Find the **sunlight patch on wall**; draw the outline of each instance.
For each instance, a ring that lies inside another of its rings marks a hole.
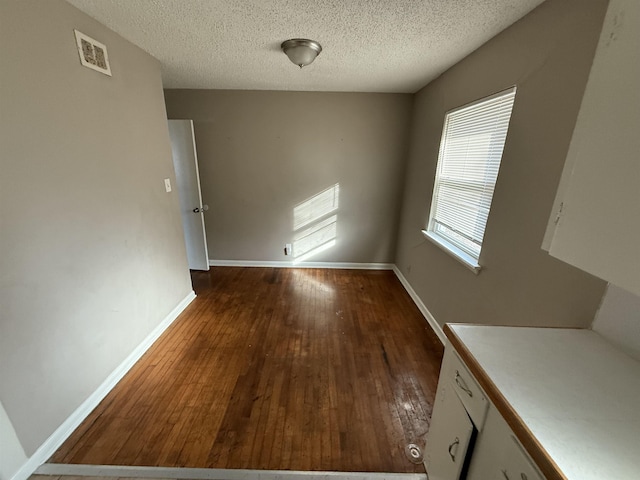
[[[334,246],[337,232],[337,214],[318,222],[309,228],[296,233],[293,248],[295,262],[303,261],[318,253]]]
[[[339,183],[332,186],[311,197],[294,207],[293,223],[294,231],[293,251],[294,263],[302,262],[336,245],[337,231],[337,212],[339,205]]]
[[[339,183],[336,184],[317,194],[311,197],[294,207],[293,215],[294,221],[294,232],[337,210],[339,206]]]

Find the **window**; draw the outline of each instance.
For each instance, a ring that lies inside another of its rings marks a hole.
[[[426,237],[443,248],[474,271],[481,269],[478,261],[499,169],[516,91],[515,87],[448,112],[445,118],[439,154],[430,215],[427,229],[422,231]]]

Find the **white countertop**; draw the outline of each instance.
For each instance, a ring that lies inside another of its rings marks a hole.
[[[613,480],[640,479],[640,362],[618,350],[595,332],[589,330],[458,325],[448,325],[454,332],[543,448],[557,465],[564,476],[570,480]]]

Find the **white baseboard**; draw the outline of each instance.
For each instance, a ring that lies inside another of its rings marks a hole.
[[[351,472],[321,471],[265,470],[204,468],[125,466],[93,465],[53,464],[45,464],[37,470],[37,474],[57,476],[66,475],[77,477],[147,478],[165,478],[183,480],[296,480],[427,480],[426,474],[412,473]]]
[[[443,330],[417,294],[413,289],[406,278],[403,275],[396,265],[394,265],[393,270],[399,280],[427,321],[441,341],[444,345],[446,342],[446,337]]]
[[[304,262],[296,263],[292,261],[255,261],[233,260],[221,260],[209,259],[209,266],[256,267],[296,268],[317,268],[340,269],[384,270],[393,270],[394,265],[390,263],[364,263],[342,262]]]
[[[134,350],[75,411],[69,416],[33,454],[11,478],[11,480],[27,480],[61,445],[113,388],[150,347],[196,297],[195,293],[191,291]]]

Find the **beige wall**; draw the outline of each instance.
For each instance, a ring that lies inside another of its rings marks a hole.
[[[206,220],[210,258],[220,260],[288,261],[283,252],[285,243],[294,243],[296,234],[293,224],[294,208],[312,196],[336,184],[339,189],[335,246],[310,257],[308,261],[343,262],[393,262],[412,99],[412,95],[392,94],[244,91],[166,90],[165,94],[169,118],[194,120],[203,198],[210,207]]]
[[[0,179],[0,401],[28,456],[76,409],[191,290],[176,195],[164,192],[163,178],[174,178],[158,61],[61,0],[10,0],[0,2],[0,65],[0,152],[2,172]],[[81,66],[75,44],[74,27],[107,45],[113,74],[111,78]]]
[[[640,361],[640,297],[610,283],[601,305],[593,324],[592,328],[611,342],[633,357]]]
[[[606,0],[549,0],[448,71],[416,95],[396,263],[438,322],[466,322],[492,324],[589,326],[603,293],[605,283],[551,257],[540,248],[584,89],[607,4]],[[421,233],[427,222],[445,111],[517,84],[518,90],[480,261],[484,268],[477,276],[423,237]]]

